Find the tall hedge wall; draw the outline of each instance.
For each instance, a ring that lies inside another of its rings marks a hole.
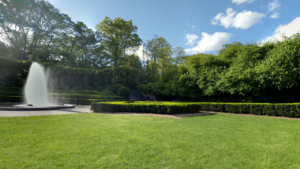
[[[69,67],[57,64],[41,63],[45,68],[50,70],[50,79],[48,83],[52,86],[60,87],[67,86],[71,88],[75,86],[81,86],[85,88],[86,86],[97,87],[102,87],[104,88],[111,84],[121,84],[125,86],[132,87],[137,85],[139,80],[139,70],[134,69],[129,67],[123,68],[125,67],[91,68]],[[30,61],[13,61],[1,58],[0,59],[0,86],[3,85],[18,87],[23,87],[27,78],[30,66],[33,63]]]

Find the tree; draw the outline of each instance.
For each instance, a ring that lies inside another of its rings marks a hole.
[[[158,69],[157,64],[158,59],[160,60],[161,74],[163,77],[165,69],[167,65],[171,60],[172,51],[172,47],[167,41],[164,37],[160,36],[161,37],[155,36],[153,36],[155,37],[151,40],[147,42],[147,48],[152,58],[152,69],[153,75],[157,74]]]
[[[175,64],[179,64],[183,62],[186,58],[186,54],[184,49],[181,47],[176,47],[172,49],[174,56],[174,58]]]
[[[125,52],[127,48],[135,47],[140,45],[142,41],[136,33],[138,28],[137,26],[132,24],[132,20],[130,19],[127,21],[119,17],[112,20],[108,17],[105,17],[103,21],[96,25],[97,32],[102,34],[103,40],[103,42],[107,48],[112,57],[114,64],[114,66],[117,66],[122,57],[123,54],[124,58],[126,57]],[[124,59],[124,68],[125,66],[125,61],[126,59]]]
[[[82,22],[77,22],[74,26],[74,30],[76,34],[75,37],[75,43],[78,47],[81,51],[82,49],[81,61],[84,66],[89,66],[91,65],[87,62],[91,59],[92,51],[97,46],[95,46],[97,41],[95,33],[90,29]]]
[[[50,44],[61,28],[63,20],[58,10],[54,7],[48,2],[43,0],[33,0],[13,1],[3,0],[0,4],[0,8],[2,17],[1,24],[1,33],[9,44],[19,52],[17,57],[22,60],[26,60],[28,55],[32,54],[39,46],[42,42]]]

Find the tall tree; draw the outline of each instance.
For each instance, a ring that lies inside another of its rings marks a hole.
[[[127,21],[119,17],[114,19],[113,20],[108,17],[105,17],[103,21],[96,25],[97,31],[97,32],[102,34],[103,39],[103,43],[106,45],[109,52],[112,56],[112,58],[114,62],[114,66],[117,66],[123,55],[124,59],[124,68],[125,66],[125,56],[126,56],[125,52],[127,48],[135,47],[140,45],[142,41],[136,33],[138,28],[137,26],[132,24],[132,20],[130,19]]]
[[[57,32],[61,29],[61,27],[63,20],[58,10],[48,2],[43,0],[28,0],[16,1],[2,0],[0,4],[0,8],[2,17],[2,21],[0,26],[1,30],[1,34],[5,37],[6,41],[19,52],[19,59],[23,60],[27,59],[27,56],[33,53],[39,46],[43,41],[50,44],[54,36],[57,36]]]
[[[95,46],[97,41],[95,33],[90,29],[82,22],[76,22],[78,23],[74,25],[74,29],[76,33],[75,40],[76,38],[76,45],[80,48],[78,49],[82,50],[81,61],[84,66],[88,66],[88,60],[91,59],[92,51],[97,46]]]
[[[186,53],[184,49],[181,47],[176,47],[172,49],[174,57],[175,64],[179,64],[183,62],[184,61],[186,57]]]
[[[152,71],[154,75],[157,73],[158,68],[157,63],[158,65],[158,59],[160,60],[161,74],[163,76],[165,71],[166,63],[170,61],[172,53],[172,47],[167,41],[164,37],[160,36],[161,37],[155,36],[154,37],[152,40],[148,41],[146,46],[149,51],[152,58]]]

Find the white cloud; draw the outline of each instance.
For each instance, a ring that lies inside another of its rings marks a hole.
[[[139,60],[146,61],[147,59],[146,52],[143,53],[143,50],[145,50],[145,47],[142,45],[138,46],[140,47],[131,48],[127,49],[126,52],[127,55],[135,54],[136,55],[141,59]]]
[[[217,32],[213,34],[209,34],[204,32],[202,32],[202,36],[200,41],[197,42],[197,46],[193,47],[194,48],[185,49],[186,53],[191,54],[203,53],[207,51],[211,51],[220,50],[225,43],[229,41],[232,35],[232,34],[224,32]]]
[[[194,31],[196,30],[196,26],[194,25],[192,25],[193,32]]]
[[[240,5],[244,3],[248,3],[249,4],[255,1],[256,0],[232,0],[232,3],[235,3],[236,5]]]
[[[270,18],[275,19],[279,18],[279,14],[281,13],[275,12],[271,15],[270,14]]]
[[[262,43],[269,42],[267,41],[273,42],[277,40],[279,41],[283,41],[283,39],[282,35],[284,35],[288,37],[290,37],[295,34],[298,33],[300,33],[300,17],[298,17],[291,22],[286,25],[279,25],[274,32],[272,36],[269,36],[260,41]]]
[[[274,1],[268,4],[268,12],[271,12],[280,7],[281,5],[278,0],[274,0]]]
[[[269,12],[273,12],[270,16],[270,18],[275,19],[279,18],[279,14],[281,14],[275,10],[281,6],[281,5],[278,0],[274,0],[274,1],[268,4],[268,14]]]
[[[185,38],[186,38],[188,42],[187,41],[186,45],[194,46],[195,43],[198,38],[199,40],[199,37],[197,35],[193,34],[185,34]]]
[[[231,8],[228,8],[226,11],[227,16],[223,13],[220,13],[215,16],[211,23],[212,25],[216,25],[219,24],[225,27],[226,28],[232,27],[238,29],[247,29],[252,26],[260,22],[262,22],[262,19],[266,16],[265,14],[253,11],[245,11],[238,13]]]

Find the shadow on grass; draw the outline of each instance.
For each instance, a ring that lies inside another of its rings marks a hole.
[[[164,117],[175,118],[179,118],[177,119],[181,118],[197,116],[203,116],[214,115],[217,113],[205,112],[199,112],[184,114],[158,114],[152,113],[130,112],[92,112],[94,113],[105,114],[122,115],[140,115],[155,116]]]
[[[189,117],[200,116],[207,116],[214,115],[217,113],[205,112],[200,112],[202,111],[195,113],[181,114],[175,114],[174,116],[181,118]]]

